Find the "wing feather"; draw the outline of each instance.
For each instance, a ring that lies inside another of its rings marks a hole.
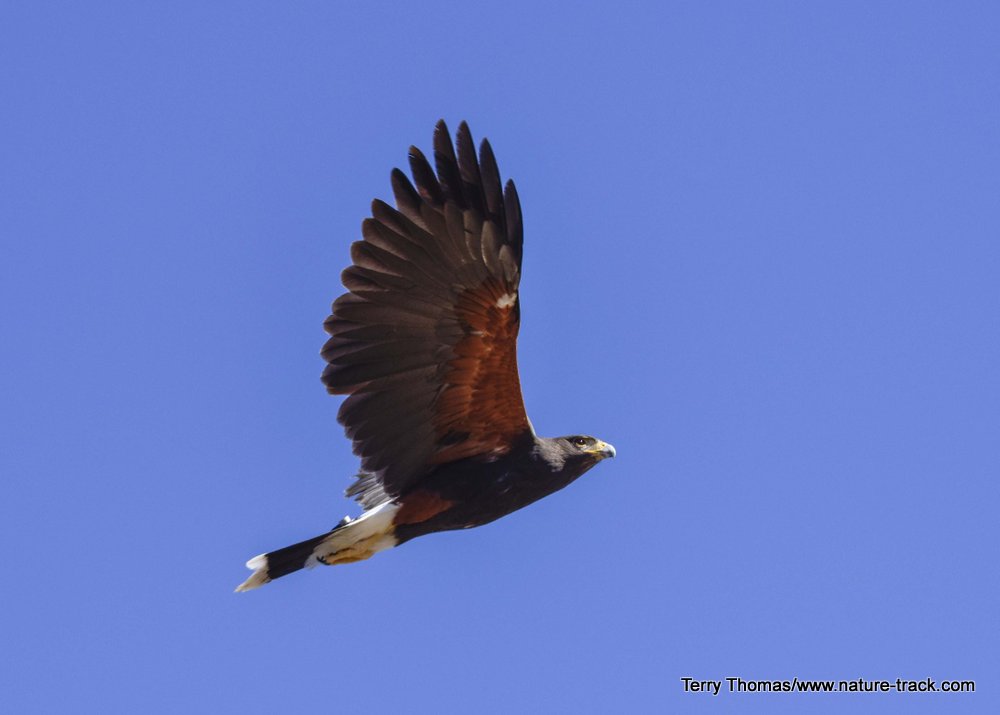
[[[408,157],[413,181],[396,168],[390,178],[396,208],[377,200],[372,203],[372,216],[362,223],[362,239],[351,246],[352,263],[341,276],[347,292],[337,299],[324,325],[330,336],[321,354],[328,363],[322,377],[330,393],[347,395],[337,415],[361,460],[362,472],[348,492],[368,507],[403,493],[440,464],[463,458],[495,458],[531,429],[523,405],[517,371],[516,342],[519,325],[519,287],[522,246],[522,218],[514,183],[503,185],[491,146],[484,139],[477,154],[467,124],[460,124],[454,145],[444,121],[435,127],[433,146],[434,167],[419,149],[411,146]]]

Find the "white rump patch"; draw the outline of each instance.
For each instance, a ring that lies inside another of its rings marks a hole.
[[[393,532],[393,518],[401,506],[390,500],[366,512],[342,528],[335,531],[316,547],[304,566],[310,568],[320,564],[330,565],[366,559],[378,552],[396,546],[397,542]]]
[[[517,298],[517,292],[513,293],[506,293],[497,300],[496,307],[503,309],[509,309],[515,305]]]

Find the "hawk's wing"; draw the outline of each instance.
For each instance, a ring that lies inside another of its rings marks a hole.
[[[422,152],[411,146],[409,158],[416,189],[398,168],[391,173],[396,210],[377,199],[362,226],[363,240],[352,244],[352,264],[341,277],[348,292],[337,299],[324,326],[331,336],[321,352],[329,364],[322,377],[330,393],[348,395],[337,415],[361,460],[362,474],[348,491],[367,507],[399,494],[434,466],[463,458],[504,454],[517,438],[531,431],[521,395],[516,360],[519,308],[518,291],[522,250],[522,216],[513,181],[503,186],[489,142],[482,141],[478,162],[468,126],[463,122],[457,133],[457,159],[444,121],[437,124],[434,136],[435,174]]]

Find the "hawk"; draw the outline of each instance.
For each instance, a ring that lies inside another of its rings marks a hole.
[[[525,411],[517,370],[516,343],[520,320],[519,286],[522,258],[522,214],[514,182],[502,183],[491,145],[484,139],[477,154],[467,123],[460,124],[454,146],[445,122],[439,121],[433,134],[434,167],[415,146],[408,151],[413,183],[397,168],[390,175],[396,208],[376,199],[362,226],[362,239],[351,246],[352,263],[341,275],[347,292],[336,299],[324,327],[330,336],[320,354],[328,363],[321,377],[331,395],[347,395],[337,413],[362,467],[346,493],[364,507],[358,519],[345,518],[328,533],[252,558],[246,565],[254,572],[237,590],[247,591],[305,567],[355,562],[428,533],[482,526],[564,488],[602,460],[616,455],[614,446],[590,436],[538,437]]]

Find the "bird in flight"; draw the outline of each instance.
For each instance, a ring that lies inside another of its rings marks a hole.
[[[396,208],[375,199],[371,217],[362,221],[362,239],[351,246],[352,263],[341,275],[347,292],[337,298],[323,327],[331,335],[320,353],[328,363],[321,377],[331,395],[346,395],[337,416],[361,461],[361,469],[346,493],[360,502],[364,512],[355,519],[346,517],[328,533],[252,558],[246,566],[254,572],[236,591],[250,590],[305,567],[355,562],[428,533],[482,526],[566,487],[603,459],[616,456],[614,446],[586,434],[551,438],[537,436],[525,412],[515,358],[520,318],[519,288],[522,254],[522,211],[513,181],[502,184],[491,145],[484,139],[477,156],[468,125],[460,124],[454,147],[446,123],[439,121],[433,139],[435,169],[415,146],[408,151],[413,183],[397,168],[390,174]]]

